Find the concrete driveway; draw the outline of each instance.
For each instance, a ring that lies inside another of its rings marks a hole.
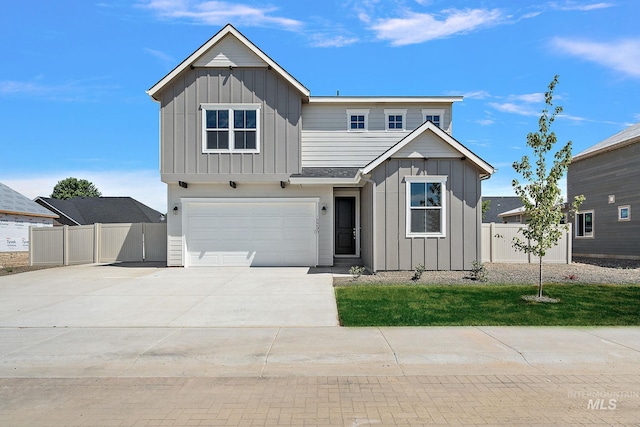
[[[301,327],[338,326],[337,313],[330,272],[313,274],[308,268],[164,268],[139,264],[123,265],[84,265],[42,270],[0,278],[0,327],[263,327],[267,326]]]

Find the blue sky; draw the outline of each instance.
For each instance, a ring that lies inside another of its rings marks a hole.
[[[404,96],[463,95],[465,100],[454,105],[453,136],[499,170],[483,186],[483,195],[512,195],[511,180],[516,176],[510,165],[527,153],[526,133],[537,130],[537,121],[544,104],[543,93],[555,74],[561,75],[554,102],[565,110],[553,126],[560,144],[572,140],[575,154],[640,120],[640,4],[637,0],[583,1],[562,0],[533,2],[505,0],[462,1],[446,0],[278,1],[134,0],[128,1],[34,0],[27,2],[5,2],[0,19],[0,48],[4,58],[0,73],[0,181],[29,197],[48,196],[57,181],[72,176],[91,180],[107,196],[131,196],[161,211],[166,211],[165,190],[158,173],[158,107],[145,92],[227,23],[231,23],[316,95],[393,95]]]

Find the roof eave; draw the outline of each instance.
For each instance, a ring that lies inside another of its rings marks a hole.
[[[609,152],[626,147],[635,143],[640,143],[640,138],[633,138],[626,141],[622,141],[614,145],[607,146],[600,149],[584,153],[584,152],[580,153],[572,158],[572,162],[580,161],[602,154]]]
[[[391,157],[397,152],[416,138],[426,130],[430,130],[447,142],[464,157],[472,161],[480,170],[481,178],[487,179],[496,171],[493,167],[472,152],[450,135],[428,120],[412,132],[367,165],[362,170],[362,174],[368,174],[386,160]]]
[[[309,98],[309,103],[324,104],[322,103],[330,104],[343,103],[356,104],[360,103],[364,104],[377,103],[401,103],[405,104],[410,103],[414,104],[433,103],[449,103],[458,102],[463,100],[463,96],[427,96],[423,97],[417,96],[391,96],[387,97],[383,96],[313,96]]]
[[[160,100],[156,96],[161,90],[175,78],[190,66],[223,38],[229,34],[231,34],[265,62],[300,92],[305,100],[310,97],[310,91],[296,79],[285,70],[261,50],[230,24],[228,24],[217,33],[164,77],[148,90],[145,92],[156,101]]]

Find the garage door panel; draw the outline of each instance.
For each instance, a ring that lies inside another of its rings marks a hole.
[[[300,202],[291,200],[263,201],[256,202],[198,202],[187,205],[185,234],[187,265],[196,266],[241,266],[311,266],[316,264],[317,254],[316,215],[318,205],[314,202]]]

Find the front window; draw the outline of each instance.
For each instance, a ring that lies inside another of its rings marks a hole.
[[[594,225],[594,211],[585,211],[576,214],[576,226],[575,224],[576,232],[576,237],[593,237]]]
[[[406,233],[408,237],[433,236],[444,237],[445,233],[446,203],[445,204],[446,190],[446,177],[442,176],[412,176],[405,178],[407,190],[407,213],[406,217],[407,227]]]
[[[203,152],[259,152],[259,104],[240,104],[234,105],[202,104],[203,116]]]
[[[406,129],[406,109],[385,109],[384,112],[386,120],[386,130],[395,131],[400,131]]]
[[[435,125],[438,127],[441,127],[440,116],[441,115],[426,115],[425,117],[425,121],[430,121]]]
[[[348,128],[349,131],[366,131],[368,128],[368,116],[369,110],[347,110]]]
[[[430,120],[433,124],[442,129],[442,123],[444,115],[444,109],[423,109],[422,112],[425,122]]]

